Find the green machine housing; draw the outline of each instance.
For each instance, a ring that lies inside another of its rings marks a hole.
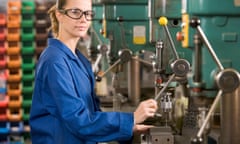
[[[240,6],[239,1],[235,0],[188,0],[183,2],[182,10],[183,14],[182,20],[184,24],[183,30],[182,30],[184,34],[183,47],[193,49],[193,55],[195,54],[193,38],[196,33],[196,29],[190,27],[188,24],[191,18],[196,17],[201,21],[200,25],[205,34],[213,48],[220,61],[225,68],[232,68],[238,71],[240,70],[240,65],[239,61],[238,56],[240,52],[240,29],[238,28],[240,24]],[[201,71],[200,69],[201,76],[201,80],[196,83],[190,80],[189,83],[192,87],[200,87],[208,91],[210,97],[213,96],[210,92],[217,88],[214,79],[214,75],[218,70],[217,66],[205,45],[203,43],[201,51]],[[195,61],[193,56],[193,62]],[[194,72],[194,65],[193,70]]]
[[[166,47],[164,60],[167,66],[172,57],[171,51],[168,47],[170,46],[168,40],[162,27],[159,25],[158,20],[162,15],[168,18],[168,26],[173,39],[180,57],[191,61],[191,50],[182,48],[181,43],[175,40],[175,36],[178,31],[181,31],[181,1],[175,0],[168,1],[146,0],[94,0],[93,3],[93,8],[96,12],[97,16],[93,22],[92,27],[102,36],[98,36],[111,47],[110,54],[110,64],[113,64],[118,58],[118,51],[124,49],[128,49],[132,51],[133,55],[138,55],[142,51],[147,51],[156,52],[155,43],[160,40],[164,41]],[[99,42],[93,41],[93,45],[95,45]]]

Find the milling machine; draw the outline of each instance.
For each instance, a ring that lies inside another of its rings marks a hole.
[[[159,104],[159,110],[155,118],[147,120],[146,123],[154,124],[156,127],[149,130],[147,134],[139,136],[134,143],[149,144],[180,144],[184,143],[201,144],[236,144],[240,141],[239,122],[240,117],[239,80],[239,73],[240,66],[237,59],[240,45],[239,30],[238,26],[240,22],[240,0],[181,0],[183,1],[172,0],[94,0],[93,5],[96,15],[90,32],[92,40],[89,50],[93,63],[93,68],[96,75],[96,79],[100,81],[106,78],[105,84],[108,90],[105,96],[100,96],[104,107],[110,107],[118,111],[133,111],[141,100],[149,98],[155,98]]]

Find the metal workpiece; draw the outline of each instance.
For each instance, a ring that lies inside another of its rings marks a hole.
[[[172,98],[171,97],[172,93],[167,92],[164,96],[161,97],[161,108],[163,111],[164,112],[170,112],[172,110],[173,106],[172,107],[173,102],[172,104]]]

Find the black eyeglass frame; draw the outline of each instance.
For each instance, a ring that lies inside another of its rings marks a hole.
[[[80,18],[84,15],[86,20],[88,21],[92,21],[95,15],[95,12],[91,10],[83,11],[80,9],[76,8],[73,8],[69,9],[58,9],[59,12],[66,15],[67,16],[73,19],[77,20],[78,19],[82,19]],[[73,10],[77,10],[81,12],[82,14],[77,18],[73,17],[68,14],[68,11],[72,11]],[[91,19],[90,20],[87,16],[87,15],[90,11],[92,16],[91,15]]]

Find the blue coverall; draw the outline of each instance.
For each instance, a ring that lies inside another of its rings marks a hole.
[[[30,115],[30,121],[32,144],[95,144],[98,142],[103,142],[115,140],[117,141],[128,140],[132,138],[132,130],[134,121],[132,113],[116,112],[100,112],[99,103],[94,91],[94,85],[95,81],[90,62],[77,50],[77,56],[73,54],[69,48],[57,39],[50,38],[48,41],[48,47],[43,52],[38,62],[35,73],[35,84]]]

